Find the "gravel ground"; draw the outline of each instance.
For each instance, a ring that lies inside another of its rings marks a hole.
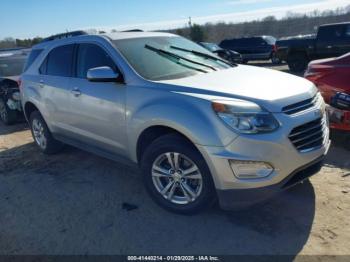
[[[349,139],[337,135],[321,171],[308,181],[280,194],[269,202],[244,211],[234,212],[225,212],[216,207],[196,216],[181,216],[166,212],[154,204],[145,192],[138,172],[119,164],[70,147],[58,155],[46,156],[40,153],[34,144],[26,124],[22,123],[10,127],[0,126],[0,254],[214,254],[275,254],[350,255],[350,162]],[[129,211],[122,206],[127,202],[137,208]],[[272,68],[286,71],[286,66],[282,66]],[[269,64],[258,63],[264,67]]]

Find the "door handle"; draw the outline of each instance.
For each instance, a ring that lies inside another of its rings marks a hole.
[[[42,88],[44,87],[44,82],[45,81],[41,80],[39,82],[39,87]]]
[[[81,91],[77,88],[75,88],[71,90],[71,93],[76,97],[80,96],[81,95]]]

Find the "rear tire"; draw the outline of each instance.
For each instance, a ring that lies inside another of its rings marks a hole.
[[[281,64],[281,60],[280,60],[275,52],[274,51],[271,55],[271,60],[272,64],[276,65]]]
[[[63,144],[60,142],[54,139],[45,121],[41,115],[38,111],[35,111],[31,113],[29,121],[32,134],[34,140],[36,144],[43,153],[48,154],[54,154],[58,152],[63,148]]]
[[[17,111],[15,110],[11,110],[8,106],[3,98],[0,98],[0,117],[2,121],[5,125],[10,125],[16,122],[17,118]]]
[[[292,58],[289,58],[287,62],[288,64],[288,66],[291,72],[300,73],[304,71],[307,67],[308,63],[308,59],[306,55],[302,53],[297,53],[295,54],[291,54]]]
[[[178,135],[174,134],[170,134],[161,137],[152,142],[146,149],[141,161],[141,169],[143,173],[143,177],[146,188],[153,200],[162,207],[174,213],[187,214],[195,214],[210,206],[215,201],[215,191],[210,171],[203,157],[193,145],[185,139]]]

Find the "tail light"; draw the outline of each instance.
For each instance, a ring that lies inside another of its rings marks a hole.
[[[20,90],[21,92],[22,90],[22,80],[20,77],[17,81],[18,86]]]
[[[276,46],[278,45],[273,45],[272,48],[274,52],[277,52],[278,47]]]
[[[304,77],[311,81],[316,81],[332,73],[333,69],[332,67],[320,65],[309,65],[307,69],[304,74]]]

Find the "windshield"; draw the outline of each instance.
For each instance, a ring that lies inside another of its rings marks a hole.
[[[218,45],[213,43],[208,43],[204,42],[200,44],[204,45],[203,46],[212,52],[214,52],[221,49]]]
[[[115,40],[113,42],[114,44],[134,69],[143,77],[150,80],[159,80],[181,78],[197,74],[207,73],[228,68],[232,67],[231,66],[219,60],[217,60],[215,55],[197,44],[184,38],[176,36],[166,36],[162,37],[154,37],[138,38]],[[192,52],[188,52],[189,50],[202,53],[210,57],[202,56]]]
[[[276,43],[276,39],[274,37],[270,36],[266,36],[265,38],[266,42],[270,45],[274,45]]]
[[[1,52],[0,54],[0,77],[2,77],[17,76],[21,74],[23,69],[26,58],[25,56],[11,56],[1,55]]]

